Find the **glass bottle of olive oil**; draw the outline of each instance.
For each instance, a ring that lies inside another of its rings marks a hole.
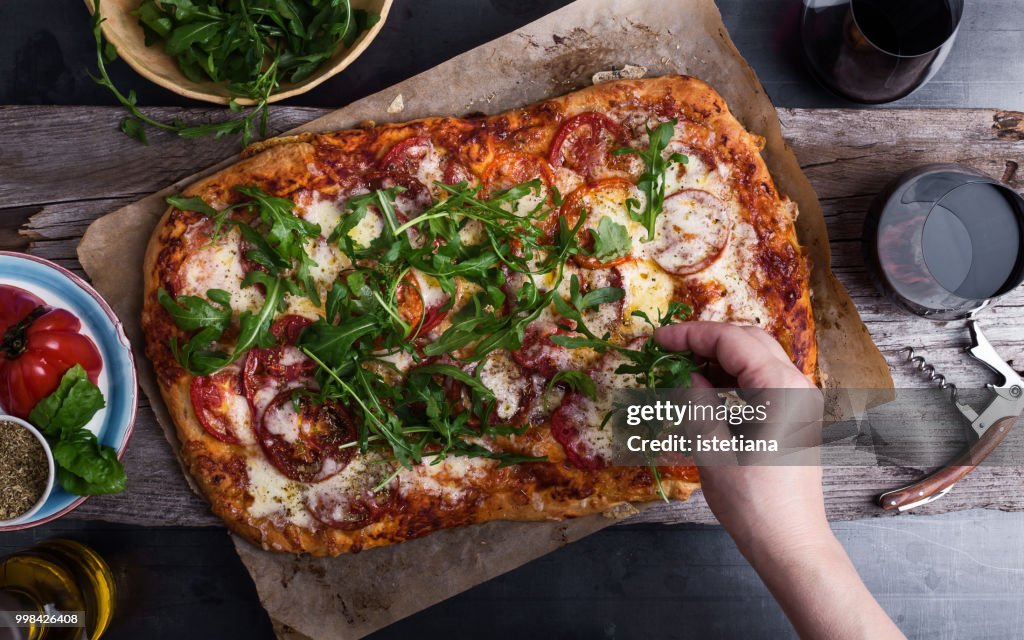
[[[112,572],[104,560],[91,548],[78,542],[57,539],[43,543],[0,560],[0,640],[99,640],[108,627],[115,609],[116,589]],[[15,620],[15,615],[9,612],[36,613],[44,618],[41,623]],[[68,622],[67,614],[84,612],[84,620],[73,626],[57,626]],[[50,620],[60,620],[59,624],[46,624],[45,616],[54,616]]]

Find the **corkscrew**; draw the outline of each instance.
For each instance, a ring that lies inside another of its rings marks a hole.
[[[968,322],[972,343],[966,350],[971,356],[987,366],[1002,377],[1001,383],[986,385],[994,394],[980,413],[959,398],[959,392],[955,384],[951,383],[910,346],[900,352],[905,354],[908,363],[951,394],[951,399],[958,410],[970,423],[973,441],[967,450],[958,456],[947,465],[910,486],[884,493],[878,498],[882,509],[905,511],[933,501],[949,492],[954,485],[985,459],[1008,434],[1024,410],[1024,379],[1001,358],[984,335],[975,319]]]
[[[950,397],[953,402],[959,403],[959,392],[956,385],[947,381],[946,377],[942,374],[936,371],[935,367],[927,362],[925,358],[916,354],[915,348],[907,346],[901,350],[901,354],[906,354],[906,361],[915,369],[927,377],[929,381],[935,381],[939,383],[941,390],[950,390]]]

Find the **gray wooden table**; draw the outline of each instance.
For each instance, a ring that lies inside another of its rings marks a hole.
[[[878,294],[865,276],[861,251],[861,226],[868,203],[890,178],[915,165],[931,162],[959,162],[978,168],[1024,191],[1024,172],[1016,169],[1024,160],[1024,114],[986,110],[821,110],[785,109],[780,112],[786,136],[822,201],[829,229],[835,273],[851,293],[877,345],[890,360],[896,387],[919,388],[927,383],[900,360],[899,349],[909,344],[920,350],[942,372],[963,387],[979,387],[988,380],[987,370],[959,353],[967,338],[964,322],[938,323],[906,316]],[[188,141],[171,136],[155,136],[149,148],[112,133],[121,112],[103,107],[0,107],[0,130],[18,130],[19,136],[0,151],[0,158],[13,160],[0,187],[0,207],[8,210],[2,221],[8,231],[0,246],[28,251],[80,271],[74,250],[89,221],[223,158],[227,152],[221,143]],[[91,499],[69,516],[145,525],[204,525],[217,523],[202,500],[188,489],[173,455],[144,399],[135,435],[125,461],[132,482],[126,494]],[[872,502],[877,493],[915,478],[921,469],[893,467],[827,467],[824,478],[830,518],[844,520],[884,515]],[[975,471],[946,498],[919,510],[927,514],[974,507],[1024,510],[1024,480],[1017,469],[992,465]],[[989,338],[1004,357],[1024,362],[1024,289],[1018,289],[982,315]],[[715,521],[700,497],[687,502],[661,506],[641,514],[636,521],[666,523]],[[324,113],[321,109],[277,108],[271,120],[276,128],[286,129]],[[161,115],[199,122],[215,115],[203,110],[157,110]]]

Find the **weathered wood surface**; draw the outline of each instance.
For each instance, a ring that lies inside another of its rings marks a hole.
[[[820,197],[829,227],[835,273],[850,291],[874,339],[891,364],[897,387],[920,387],[925,383],[903,364],[898,352],[905,344],[913,345],[952,380],[967,387],[991,380],[986,370],[960,352],[968,336],[962,322],[936,323],[906,316],[877,294],[865,275],[861,253],[861,223],[870,201],[886,182],[910,167],[933,162],[961,162],[1007,180],[1018,191],[1024,190],[1024,137],[1020,125],[1022,114],[979,110],[818,110],[782,109],[780,113],[785,134]],[[27,250],[80,272],[74,250],[83,231],[93,219],[223,159],[230,151],[223,141],[187,141],[156,133],[146,148],[115,132],[122,112],[108,108],[0,107],[0,129],[10,133],[0,149],[0,249]],[[137,429],[125,459],[132,485],[127,494],[90,499],[72,517],[156,525],[206,525],[218,523],[201,499],[190,492],[170,449],[143,398]],[[917,478],[920,469],[847,467],[825,469],[826,498],[831,519],[851,519],[886,515],[872,503],[877,493]],[[986,467],[975,471],[944,498],[914,513],[935,513],[970,508],[1024,510],[1024,467]],[[1024,289],[1016,290],[982,316],[989,338],[1005,358],[1024,362]],[[632,522],[714,522],[713,517],[699,496],[688,502],[656,507],[637,516]],[[277,108],[271,120],[275,131],[284,131],[325,113],[321,109]],[[161,118],[179,117],[196,122],[219,116],[218,111],[153,109]]]

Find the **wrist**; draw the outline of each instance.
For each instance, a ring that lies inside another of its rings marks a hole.
[[[755,567],[771,563],[802,561],[808,558],[819,558],[823,555],[831,555],[838,551],[841,555],[845,553],[825,519],[821,518],[799,523],[789,521],[784,524],[782,529],[773,530],[760,527],[756,530],[734,533],[733,537],[740,551]]]

